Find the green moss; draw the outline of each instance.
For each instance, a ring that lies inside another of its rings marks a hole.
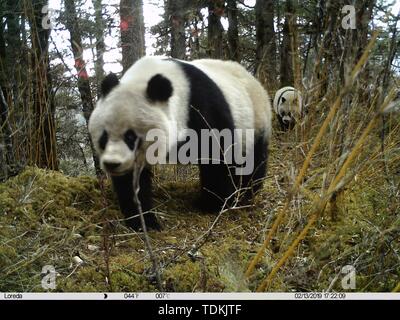
[[[150,284],[148,279],[144,276],[127,270],[123,271],[113,271],[111,275],[112,290],[119,292],[140,292],[155,291],[154,285]]]
[[[196,291],[200,289],[201,281],[201,277],[200,264],[190,261],[186,261],[175,265],[173,267],[166,270],[163,275],[166,282],[167,286],[170,291],[183,292],[192,292]]]
[[[64,277],[57,279],[57,286],[56,290],[62,292],[91,292],[106,291],[110,291],[105,275],[95,267],[82,267],[74,273],[68,278]]]
[[[142,234],[133,232],[116,220],[122,218],[109,181],[101,189],[96,178],[88,177],[67,177],[60,173],[29,167],[17,176],[0,185],[0,291],[43,291],[40,285],[42,266],[53,265],[58,273],[56,291],[68,292],[103,291],[155,291],[157,285],[147,276],[151,265]],[[277,191],[275,180],[269,179],[255,202],[255,207],[245,210],[231,210],[222,215],[197,253],[197,257],[193,262],[188,255],[193,246],[200,244],[216,219],[216,215],[199,213],[192,205],[199,190],[198,179],[189,173],[188,179],[176,177],[176,169],[169,167],[165,173],[158,168],[155,190],[155,200],[164,231],[149,233],[153,250],[158,259],[164,287],[167,291],[194,292],[210,291],[215,292],[254,291],[280,258],[284,251],[307,221],[306,213],[311,203],[302,199],[300,207],[301,214],[292,213],[282,225],[271,246],[257,265],[254,274],[247,280],[243,275],[250,261],[264,240],[265,234],[284,198],[284,194]],[[297,249],[295,255],[278,273],[270,289],[274,291],[305,290],[326,290],[341,267],[347,264],[355,264],[357,272],[357,289],[364,291],[390,291],[400,279],[397,254],[399,247],[398,239],[400,224],[398,201],[385,194],[385,180],[380,183],[364,183],[347,189],[336,203],[337,221],[332,221],[327,213]],[[282,169],[279,161],[272,159],[270,167],[272,174],[280,174]],[[72,259],[77,255],[85,262],[78,267]],[[340,280],[331,289],[341,291]],[[321,185],[317,178],[310,184]]]

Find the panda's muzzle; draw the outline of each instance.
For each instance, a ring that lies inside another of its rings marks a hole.
[[[111,173],[115,172],[121,164],[120,162],[103,162],[103,164],[106,170]]]
[[[103,162],[103,166],[104,168],[107,172],[109,174],[112,176],[122,176],[128,173],[131,170],[121,170],[122,163],[120,162],[112,162],[110,161],[106,162],[107,161]]]
[[[285,123],[289,123],[293,121],[293,119],[290,115],[286,115],[282,117],[282,121]]]

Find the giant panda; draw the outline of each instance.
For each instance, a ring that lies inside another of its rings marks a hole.
[[[237,62],[207,59],[195,60],[190,62],[164,57],[142,57],[128,69],[120,80],[112,72],[101,83],[101,95],[89,119],[89,133],[99,157],[101,168],[111,176],[113,186],[118,198],[121,211],[125,215],[127,225],[136,230],[140,229],[141,225],[137,206],[133,200],[133,179],[138,179],[140,188],[138,195],[144,214],[146,228],[160,230],[160,225],[152,211],[151,174],[151,165],[144,160],[146,164],[139,177],[134,177],[133,168],[136,161],[143,158],[150,145],[145,136],[153,129],[161,130],[166,140],[171,136],[171,132],[180,137],[189,129],[197,133],[205,129],[227,130],[244,129],[254,129],[254,136],[245,147],[247,152],[253,152],[254,164],[252,172],[245,175],[237,175],[235,163],[227,165],[222,161],[210,163],[199,163],[199,171],[201,188],[196,204],[203,212],[217,212],[225,207],[247,203],[259,188],[266,173],[269,140],[271,133],[271,108],[268,94],[257,80]],[[232,202],[233,196],[240,193],[241,197],[239,202]],[[170,144],[163,153],[168,157]],[[198,149],[206,141],[198,140]]]
[[[302,97],[300,92],[296,89],[292,87],[288,86],[282,88],[277,91],[274,98],[273,105],[274,110],[277,115],[280,126],[283,131],[286,131],[293,128],[296,122],[296,118],[300,118],[302,111]]]

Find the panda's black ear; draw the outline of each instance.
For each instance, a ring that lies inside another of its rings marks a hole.
[[[104,98],[111,92],[113,88],[117,86],[119,84],[119,80],[117,76],[113,73],[108,74],[103,80],[101,84],[101,97]]]
[[[153,101],[165,102],[166,101],[171,97],[173,92],[173,88],[171,83],[170,80],[160,74],[157,74],[154,76],[149,80],[146,92],[149,99]]]

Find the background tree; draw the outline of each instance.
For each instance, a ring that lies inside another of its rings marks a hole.
[[[235,0],[228,0],[226,8],[227,8],[227,15],[229,24],[228,31],[229,57],[229,59],[240,62],[240,58],[239,33],[239,29],[237,1]]]
[[[95,35],[96,47],[95,45],[96,51],[95,68],[96,82],[97,88],[100,88],[100,84],[104,77],[104,60],[103,56],[105,52],[104,33],[106,29],[106,22],[102,15],[103,11],[102,0],[95,0],[93,1],[95,12]],[[99,98],[100,90],[97,90],[97,95]]]
[[[165,13],[169,23],[170,31],[170,37],[171,57],[179,59],[185,60],[186,56],[186,36],[185,27],[186,11],[188,6],[187,1],[183,0],[166,0],[166,11]]]
[[[276,54],[276,41],[274,23],[275,12],[274,7],[274,0],[257,0],[255,5],[256,23],[256,42],[257,40],[255,67],[256,74],[264,81],[269,88],[274,88],[273,84],[276,80],[277,73],[276,72],[277,63]],[[287,48],[282,48],[283,50]]]
[[[31,148],[30,156],[31,156],[30,162],[42,168],[46,168],[56,170],[58,169],[58,164],[56,148],[56,137],[54,115],[55,111],[55,107],[51,93],[51,85],[49,57],[49,39],[51,28],[44,28],[42,10],[44,6],[48,5],[48,0],[33,0],[27,8],[30,27],[31,29],[31,40],[32,44],[31,57],[33,109],[34,124],[33,131],[30,135],[31,143],[29,144]]]
[[[207,45],[209,57],[214,58],[221,58],[224,56],[223,51],[223,34],[224,30],[221,21],[221,17],[224,13],[225,7],[225,1],[221,0],[209,0],[208,3],[208,47]]]
[[[280,87],[289,86],[294,86],[294,66],[293,62],[294,56],[294,49],[292,45],[293,41],[294,24],[296,23],[295,18],[295,13],[294,0],[286,0],[285,3],[284,14],[285,18],[283,27],[282,32],[282,41],[280,49]]]
[[[80,29],[79,22],[74,0],[65,0],[66,16],[66,26],[70,34],[70,41],[75,62],[75,67],[78,79],[77,84],[81,99],[83,114],[87,124],[88,124],[90,116],[94,108],[93,100],[90,86],[89,75],[86,68],[86,63],[83,58],[82,33]],[[93,142],[90,139],[90,143],[93,155],[95,169],[97,174],[100,175],[101,173],[99,161],[94,148]]]
[[[121,40],[123,73],[136,61],[140,58],[145,55],[144,21],[143,14],[143,7],[142,0],[121,0],[120,5],[120,24]]]
[[[11,128],[8,121],[8,112],[9,108],[3,92],[3,89],[0,85],[0,129],[1,127],[0,136],[2,142],[4,143],[0,146],[0,158],[1,162],[0,171],[0,177],[6,179],[14,173],[14,166],[16,165],[14,155],[13,143],[11,138],[12,132]]]

